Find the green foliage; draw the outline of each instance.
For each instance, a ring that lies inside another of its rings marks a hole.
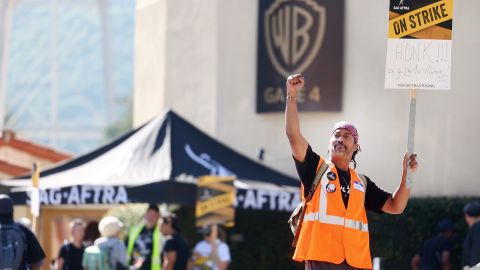
[[[468,229],[463,218],[462,210],[465,203],[473,198],[414,198],[409,201],[406,211],[401,215],[394,215],[369,213],[370,240],[372,257],[382,257],[382,269],[397,270],[410,269],[410,260],[423,241],[435,235],[436,224],[443,218],[449,218],[454,222],[457,233],[452,257],[453,269],[460,269],[461,245]],[[237,211],[235,228],[227,228],[228,242],[232,255],[232,263],[229,270],[252,269],[263,269],[267,270],[284,269],[304,269],[303,264],[290,260],[294,250],[290,247],[292,236],[291,232],[287,223],[290,213],[283,212],[250,211],[243,210]],[[194,209],[190,207],[181,207],[176,212],[180,219],[183,230],[183,234],[189,243],[191,248],[202,238],[194,226]],[[243,236],[243,241],[237,242],[231,239],[239,235]]]
[[[412,198],[409,202],[405,212],[401,215],[395,215],[368,213],[369,222],[371,251],[373,257],[382,257],[382,269],[401,270],[410,269],[410,261],[415,252],[420,248],[422,243],[436,234],[435,228],[437,223],[442,219],[447,218],[451,219],[455,223],[456,236],[454,243],[454,249],[451,257],[453,269],[460,269],[461,247],[463,240],[468,229],[463,217],[463,206],[469,201],[473,200],[473,198]]]
[[[292,234],[287,223],[290,213],[286,212],[253,211],[245,210],[237,210],[236,214],[235,227],[226,229],[227,233],[227,242],[230,248],[233,261],[228,270],[260,269],[273,270],[304,269],[303,263],[294,262],[290,259],[293,254],[293,249],[291,248]],[[183,230],[183,234],[192,249],[196,243],[202,239],[202,236],[197,233],[197,230],[194,226],[194,208],[182,207],[175,211],[180,220],[180,224]],[[239,236],[243,237],[243,241],[232,241],[234,237]]]
[[[128,236],[128,231],[131,227],[136,225],[142,221],[146,211],[148,204],[127,204],[111,208],[104,216],[114,216],[118,218],[124,225],[123,232],[122,230],[123,236]]]

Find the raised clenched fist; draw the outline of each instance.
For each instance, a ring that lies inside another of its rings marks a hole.
[[[298,91],[304,87],[304,76],[301,74],[293,74],[295,75],[290,75],[287,79],[286,85],[287,87],[287,95],[290,96],[296,97]]]

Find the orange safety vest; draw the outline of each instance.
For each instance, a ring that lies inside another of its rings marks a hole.
[[[294,253],[293,260],[300,261],[308,260],[330,262],[330,263],[339,264],[346,260],[349,265],[354,267],[371,269],[372,265],[369,244],[369,239],[368,224],[366,212],[364,205],[366,187],[355,171],[349,167],[351,177],[350,184],[350,192],[347,210],[345,209],[340,188],[340,180],[335,165],[325,160],[321,157],[319,163],[328,162],[329,167],[323,175],[317,188],[311,200],[307,203],[307,207],[297,245]],[[336,187],[332,193],[333,185]]]

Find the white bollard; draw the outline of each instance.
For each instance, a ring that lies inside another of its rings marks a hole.
[[[381,270],[381,258],[379,257],[374,257],[373,260],[373,269],[371,270]]]

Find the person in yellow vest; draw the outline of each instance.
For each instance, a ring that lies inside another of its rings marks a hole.
[[[154,204],[150,204],[148,207],[144,217],[144,222],[132,228],[130,228],[128,236],[126,240],[128,261],[131,266],[135,269],[148,270],[161,270],[160,254],[161,250],[161,235],[158,223],[160,216],[160,212],[158,206]]]
[[[370,254],[368,224],[366,210],[374,211],[380,213],[401,214],[406,207],[410,194],[410,184],[407,185],[406,176],[408,167],[415,171],[418,166],[415,153],[411,155],[405,154],[403,159],[402,176],[398,187],[393,194],[384,191],[368,178],[356,172],[356,165],[355,156],[360,151],[358,131],[353,124],[346,122],[338,122],[333,127],[328,147],[329,159],[322,157],[315,153],[300,131],[300,123],[297,108],[297,96],[304,85],[304,75],[297,74],[288,77],[286,83],[287,91],[285,116],[286,120],[286,131],[297,170],[302,183],[301,188],[302,198],[306,197],[311,188],[316,175],[323,163],[327,165],[326,170],[322,175],[310,201],[306,205],[306,210],[293,257],[294,261],[304,261],[306,269],[311,270],[322,269],[333,270],[372,269],[372,262]],[[353,161],[353,169],[349,166]]]

